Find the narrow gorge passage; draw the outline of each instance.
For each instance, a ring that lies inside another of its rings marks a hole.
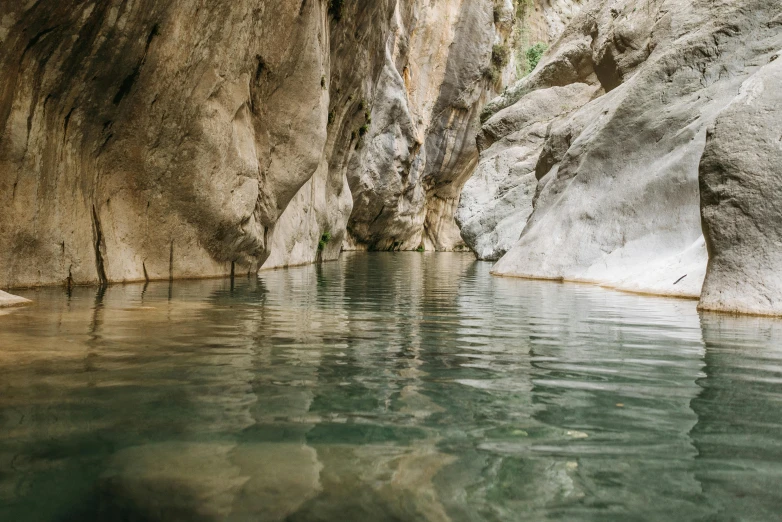
[[[777,521],[782,510],[782,146],[782,1],[770,0],[0,0],[0,522],[240,522]]]

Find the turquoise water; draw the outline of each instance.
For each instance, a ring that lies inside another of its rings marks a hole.
[[[0,314],[0,521],[474,521],[779,520],[782,515],[782,321],[698,314],[695,302],[623,294],[591,286],[496,278],[469,254],[350,254],[332,264],[260,273],[259,278],[120,286],[20,292],[37,304]]]

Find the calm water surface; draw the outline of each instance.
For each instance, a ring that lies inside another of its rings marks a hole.
[[[496,278],[469,254],[347,254],[339,263],[263,273],[256,279],[119,286],[106,289],[52,289],[23,292],[37,304],[0,314],[0,520],[17,522],[114,521],[475,521],[780,520],[782,516],[782,321],[698,314],[695,302],[626,295],[594,287]]]

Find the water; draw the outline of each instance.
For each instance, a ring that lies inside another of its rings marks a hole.
[[[348,254],[338,263],[263,273],[259,278],[108,287],[104,292],[88,288],[27,291],[37,304],[0,314],[0,521],[327,521],[704,520],[778,520],[782,514],[782,321],[698,314],[695,302],[628,295],[589,286],[496,278],[469,254]]]

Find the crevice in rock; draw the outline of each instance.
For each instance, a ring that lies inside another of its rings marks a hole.
[[[373,224],[377,222],[383,214],[385,210],[385,205],[383,205],[380,211],[371,222],[370,224]]]
[[[152,29],[147,38],[145,49],[141,59],[131,74],[124,79],[118,91],[113,100],[113,105],[119,105],[123,98],[125,98],[130,92],[140,74],[141,67],[145,64],[150,46],[155,36],[159,35],[159,25],[155,24]]]
[[[108,283],[105,270],[104,257],[105,247],[101,224],[94,204],[92,207],[93,227],[94,248],[95,252],[96,267],[99,283],[102,287]]]
[[[597,77],[605,92],[607,93],[619,86],[622,82],[622,77],[619,70],[611,49],[608,49],[600,61],[596,64],[594,69]]]
[[[76,107],[72,107],[66,115],[64,119],[63,126],[63,144],[66,142],[68,129],[70,120],[73,113]]]
[[[174,241],[172,240],[170,244],[169,267],[169,281],[172,281],[174,277]]]
[[[45,36],[61,26],[58,25],[51,28],[41,31],[35,35],[30,40],[24,50],[21,56],[20,61],[20,66],[27,52],[33,47]]]

